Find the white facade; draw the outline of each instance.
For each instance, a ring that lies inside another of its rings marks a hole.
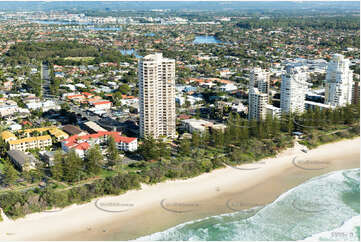
[[[308,76],[306,72],[300,67],[290,66],[286,66],[286,73],[282,75],[281,92],[280,108],[282,113],[303,113],[305,109],[305,100],[306,94],[308,90],[309,83],[307,83]]]
[[[345,106],[351,103],[352,99],[353,72],[353,71],[349,69],[350,62],[348,59],[344,59],[344,56],[339,54],[334,54],[331,61],[329,62],[326,77],[325,99],[325,103],[334,106]]]
[[[199,119],[187,119],[181,121],[183,127],[187,132],[192,133],[197,132],[202,133],[206,131],[209,127],[213,126],[213,123],[205,120]]]
[[[156,53],[144,57],[139,61],[138,66],[139,92],[140,124],[140,137],[150,136],[154,138],[157,138],[161,136],[176,138],[176,128],[175,93],[175,60],[164,58],[161,53]]]
[[[281,109],[269,104],[266,105],[267,115],[269,115],[273,118],[280,118],[281,114]]]
[[[314,110],[316,108],[320,109],[318,110],[327,109],[332,109],[336,107],[328,104],[326,104],[310,101],[305,101],[305,107],[308,111],[308,109]]]
[[[249,101],[248,112],[248,117],[250,120],[253,119],[259,120],[265,118],[267,113],[266,106],[268,103],[269,77],[267,73],[265,72],[260,68],[254,68],[251,72],[249,86],[248,103]],[[262,90],[261,92],[260,89],[255,87],[255,86],[256,81],[257,82],[257,86],[261,88]]]
[[[128,151],[132,152],[137,150],[138,146],[137,139],[133,140],[129,142],[118,142],[117,144],[117,148],[120,150]]]
[[[28,102],[30,103],[26,103],[26,107],[31,110],[34,110],[42,108],[42,103],[40,102]]]
[[[252,119],[260,120],[265,118],[267,114],[266,106],[268,102],[268,98],[267,94],[263,93],[260,93],[257,88],[252,88],[254,89],[250,89],[249,96],[248,119],[249,117],[250,121]]]
[[[220,90],[223,91],[228,92],[233,91],[238,89],[236,85],[232,84],[227,84],[222,86],[221,85]]]
[[[98,102],[93,102],[92,104],[96,110],[107,110],[111,108],[112,104],[110,101],[96,101]]]

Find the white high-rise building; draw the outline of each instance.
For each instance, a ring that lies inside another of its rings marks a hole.
[[[267,80],[267,73],[260,68],[254,68],[250,74],[249,90],[248,101],[249,102],[248,109],[248,117],[250,120],[253,119],[259,120],[265,118],[267,114],[267,110],[266,107],[268,103],[269,78],[269,76]],[[255,87],[256,81],[258,88]]]
[[[270,73],[260,68],[255,68],[254,71],[255,84],[260,92],[269,95],[270,77]]]
[[[301,67],[297,67],[290,65],[286,67],[286,73],[282,75],[281,92],[280,108],[282,113],[303,113],[305,109],[305,99],[309,84],[307,82],[308,76],[306,72]]]
[[[163,58],[162,53],[155,53],[144,57],[139,60],[138,67],[139,93],[140,119],[140,137],[148,137],[159,138],[163,136],[172,138],[176,137],[176,121],[175,98],[175,60],[171,59]]]
[[[325,103],[334,106],[345,106],[351,103],[352,99],[353,72],[353,71],[349,69],[350,61],[344,58],[344,56],[340,54],[334,54],[331,61],[329,62],[326,75],[325,99]]]

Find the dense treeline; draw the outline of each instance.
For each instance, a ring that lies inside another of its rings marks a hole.
[[[130,189],[140,189],[140,176],[136,174],[132,173],[130,174],[122,174],[112,177],[108,177],[103,180],[96,180],[91,184],[87,184],[69,189],[65,190],[56,190],[53,188],[47,187],[44,189],[29,190],[24,192],[11,192],[0,194],[0,206],[7,216],[14,218],[25,216],[27,214],[41,211],[55,207],[60,208],[76,203],[81,203],[88,202],[92,199],[104,195],[118,195]]]
[[[308,17],[299,18],[295,17],[285,18],[276,18],[264,19],[256,18],[243,20],[236,25],[241,28],[248,29],[260,28],[267,29],[283,28],[292,27],[297,27],[303,29],[313,28],[320,29],[332,29],[355,30],[360,30],[360,24],[359,17],[353,17],[348,17]]]
[[[10,48],[6,55],[4,62],[8,64],[30,64],[32,59],[54,63],[59,65],[74,64],[79,64],[79,61],[64,58],[68,57],[96,57],[89,61],[85,61],[89,64],[95,64],[103,62],[114,62],[129,61],[132,57],[130,56],[122,55],[118,52],[114,50],[97,47],[83,44],[76,41],[52,41],[50,42],[23,42],[17,43]]]
[[[224,132],[211,130],[212,131],[201,134],[194,133],[191,140],[184,139],[179,141],[177,149],[171,148],[160,141],[156,141],[152,139],[146,139],[141,147],[139,151],[145,160],[152,161],[135,164],[134,166],[141,170],[142,177],[146,182],[155,183],[171,178],[183,178],[192,177],[219,167],[223,166],[225,163],[235,165],[254,161],[277,154],[282,149],[292,146],[293,142],[293,133],[297,131],[303,133],[304,139],[300,142],[311,148],[327,142],[334,141],[343,138],[349,138],[359,135],[359,106],[350,106],[333,110],[319,110],[309,111],[301,115],[287,115],[283,116],[279,119],[274,119],[269,116],[264,121],[250,121],[240,118],[238,114],[230,115],[227,126]]]

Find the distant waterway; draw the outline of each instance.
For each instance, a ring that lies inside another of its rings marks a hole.
[[[155,35],[155,33],[145,33],[144,36],[149,37],[154,37]]]
[[[32,22],[37,23],[51,25],[76,25],[83,26],[79,28],[81,28],[88,29],[86,30],[105,31],[119,31],[123,29],[120,27],[110,27],[95,25],[93,23],[87,22],[66,21],[59,21],[53,20],[55,21],[41,20],[37,20]]]
[[[89,22],[83,22],[67,21],[59,21],[53,20],[55,21],[43,20],[36,20],[31,22],[42,24],[55,25],[88,25],[92,23]]]
[[[193,42],[195,44],[218,44],[223,42],[221,41],[214,36],[199,35],[197,36],[196,36]]]
[[[132,49],[122,49],[124,50],[120,50],[120,53],[123,55],[132,55],[132,54],[137,58],[139,58],[143,57],[137,54],[136,50]]]

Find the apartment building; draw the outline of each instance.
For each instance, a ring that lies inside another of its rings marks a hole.
[[[91,103],[93,104],[91,105],[93,105],[95,109],[110,109],[112,106],[112,102],[104,100],[101,101]]]
[[[264,71],[260,68],[254,68],[251,72],[250,76],[249,87],[248,102],[249,100],[248,112],[248,116],[249,120],[255,119],[258,120],[266,118],[267,112],[266,106],[268,103],[269,79],[269,75]],[[254,86],[257,82],[257,87]]]
[[[28,149],[33,149],[38,148],[42,150],[49,146],[52,146],[52,136],[57,140],[55,141],[60,141],[69,137],[66,133],[56,127],[51,126],[49,127],[35,128],[31,129],[19,130],[18,129],[17,136],[9,131],[4,131],[1,133],[1,137],[4,141],[8,143],[10,150],[16,150],[25,151]],[[34,133],[36,133],[38,136],[34,136]]]
[[[21,130],[17,133],[21,136],[24,137],[31,137],[31,134],[35,132],[40,133],[38,134],[44,135],[45,132],[49,132],[51,136],[54,136],[58,142],[69,137],[69,135],[63,131],[54,126],[50,126],[48,127],[35,128],[29,129]]]
[[[349,69],[350,62],[347,58],[346,60],[343,55],[339,54],[334,54],[331,60],[328,65],[326,76],[325,99],[325,103],[334,106],[345,106],[353,101],[352,100],[353,75],[353,71]]]
[[[281,92],[280,108],[282,113],[303,113],[305,109],[305,99],[308,88],[310,84],[307,83],[308,75],[302,67],[289,65],[285,67],[287,72],[282,75]]]
[[[13,141],[11,140],[16,140],[17,138],[12,132],[8,131],[3,131],[1,134],[1,138],[6,142]]]
[[[267,96],[269,95],[270,77],[270,73],[260,68],[254,68],[253,72],[250,74],[253,75],[254,81],[254,85],[256,85],[260,93],[264,93],[268,95]]]
[[[50,135],[43,135],[45,136],[29,137],[20,139],[12,140],[8,141],[10,150],[16,150],[25,151],[29,149],[34,149],[38,148],[38,149],[42,150],[52,145],[52,140]]]
[[[140,136],[145,137],[149,136],[154,138],[165,137],[176,138],[176,121],[175,98],[175,60],[171,59],[163,58],[162,53],[156,53],[144,57],[139,60],[138,67],[139,93],[140,125]]]
[[[99,145],[106,144],[109,136],[113,137],[118,149],[125,151],[135,151],[138,147],[137,138],[131,137],[127,137],[121,136],[121,132],[106,131],[102,131],[97,133],[84,135],[73,135],[68,138],[63,140],[61,144],[63,151],[68,152],[73,149],[82,159],[84,157],[88,149],[92,147],[93,145],[97,144]]]

